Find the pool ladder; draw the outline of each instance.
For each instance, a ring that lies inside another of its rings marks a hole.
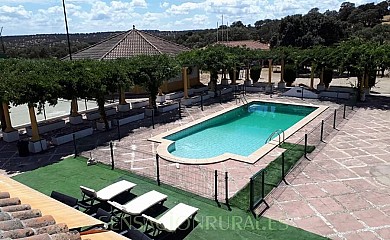
[[[271,141],[276,134],[278,135],[279,142],[279,146],[282,143],[284,143],[285,139],[285,135],[283,130],[282,129],[279,129],[275,130],[272,134],[271,132],[270,136],[266,139],[265,144]],[[283,141],[281,142],[281,134],[283,136],[283,140],[282,138]]]

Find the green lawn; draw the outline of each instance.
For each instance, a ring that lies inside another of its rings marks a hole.
[[[168,200],[163,204],[169,209],[180,202],[194,206],[200,209],[196,219],[198,223],[194,229],[184,239],[284,239],[326,239],[317,235],[266,218],[254,219],[252,215],[247,212],[234,207],[229,212],[225,207],[219,208],[213,201],[167,186],[157,186],[155,182],[120,170],[110,170],[110,167],[100,164],[89,166],[86,165],[86,159],[82,158],[69,158],[60,162],[15,176],[14,179],[35,189],[48,195],[54,190],[62,192],[80,199],[80,193],[79,186],[82,185],[100,189],[120,179],[125,179],[138,184],[131,192],[137,195],[139,195],[153,189],[168,195]]]

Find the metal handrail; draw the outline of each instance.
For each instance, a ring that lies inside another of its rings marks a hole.
[[[280,146],[281,142],[280,136],[282,133],[283,139],[282,143],[283,142],[285,141],[285,134],[283,130],[282,129],[278,129],[276,130],[270,134],[270,136],[266,139],[265,144],[272,140],[272,139],[276,133],[277,135],[278,133],[279,144]]]

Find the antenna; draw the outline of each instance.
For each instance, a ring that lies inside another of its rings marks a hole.
[[[217,44],[219,40],[219,29],[218,28],[219,28],[218,24],[218,20],[217,22]]]
[[[222,15],[222,23],[221,28],[222,26],[221,30],[222,34],[221,32],[222,38],[222,43],[223,41],[223,27],[224,29],[223,20],[223,13]]]
[[[2,48],[4,55],[6,53],[4,44],[2,35],[3,27],[1,27],[0,32],[0,37]]]
[[[226,33],[227,37],[226,41],[228,42],[229,41],[229,37],[228,33],[230,32],[228,32],[229,24],[227,21],[227,29]]]

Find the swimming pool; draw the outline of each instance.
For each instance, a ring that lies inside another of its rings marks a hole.
[[[233,159],[248,162],[253,162],[263,152],[268,152],[270,148],[276,147],[275,142],[266,143],[267,138],[276,130],[283,130],[286,138],[324,110],[321,106],[289,104],[261,101],[254,101],[245,105],[226,110],[200,120],[194,123],[157,136],[149,140],[161,143],[157,150],[159,155],[168,160],[176,162],[191,163],[195,164],[217,162],[229,159]]]

